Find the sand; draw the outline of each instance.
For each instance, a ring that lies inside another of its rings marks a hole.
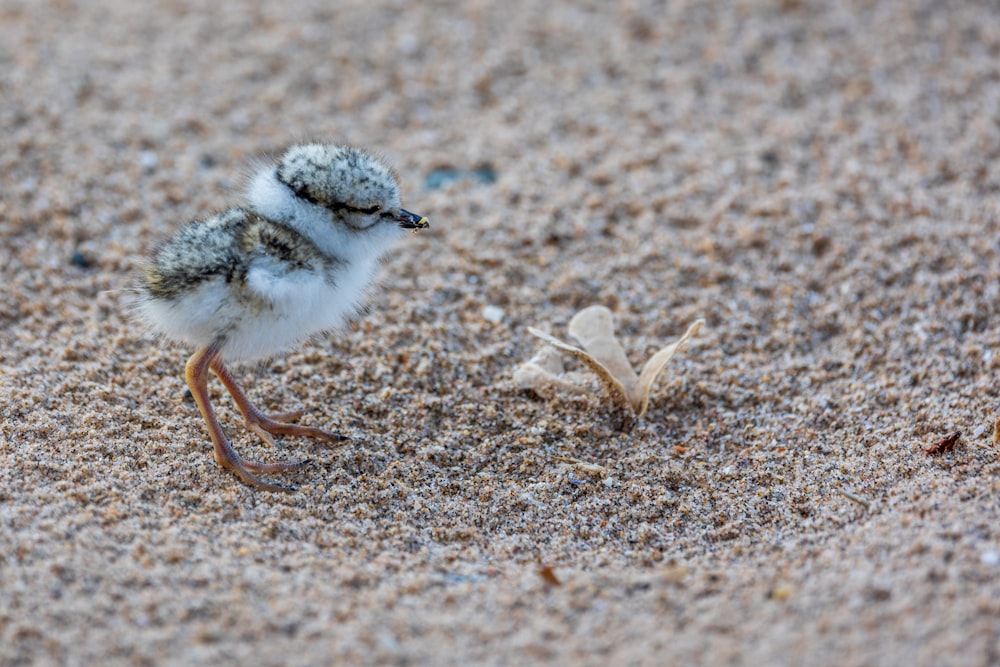
[[[985,665],[1000,662],[1000,468],[993,422],[1000,413],[1000,234],[1000,11],[993,2],[905,0],[567,3],[399,2],[164,3],[7,0],[0,7],[0,370],[0,664],[83,665],[484,664]],[[214,463],[206,431],[182,379],[189,349],[153,339],[129,318],[125,292],[156,242],[189,220],[238,203],[245,175],[257,159],[307,137],[347,141],[376,150],[396,166],[406,207],[430,217],[432,228],[402,240],[386,264],[368,312],[354,327],[237,374],[267,409],[309,408],[303,423],[335,429],[352,439],[337,448],[292,438],[269,448],[245,429],[218,383],[211,385],[225,427],[241,454],[263,460],[313,459],[310,469],[273,478],[300,488],[290,495],[253,491]],[[648,412],[628,431],[593,374],[567,355],[562,361],[582,393],[522,390],[512,374],[544,346],[529,325],[567,341],[571,316],[593,303],[610,307],[621,342],[635,367],[702,317],[706,326],[655,382]],[[928,456],[923,450],[959,430],[951,450]]]

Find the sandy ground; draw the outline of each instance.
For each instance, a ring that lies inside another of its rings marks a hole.
[[[0,664],[499,664],[986,665],[1000,662],[1000,447],[993,438],[1000,378],[1000,10],[994,2],[749,0],[728,3],[340,2],[221,3],[214,11],[189,2],[5,0],[0,6],[0,554]],[[189,349],[156,341],[129,319],[123,294],[152,246],[186,221],[239,202],[243,176],[255,157],[316,136],[377,149],[397,167],[406,207],[431,217],[432,229],[402,240],[382,273],[382,288],[357,326],[238,375],[268,409],[308,407],[305,423],[334,428],[353,438],[338,448],[287,438],[271,449],[245,430],[218,385],[213,386],[226,428],[243,455],[266,460],[314,459],[311,469],[274,478],[300,487],[293,495],[252,491],[218,466],[182,375]],[[630,359],[636,366],[702,316],[707,326],[654,385],[649,412],[629,431],[576,360],[564,360],[590,393],[540,396],[513,383],[513,371],[542,347],[529,325],[563,338],[573,313],[596,302],[610,307]],[[954,449],[931,457],[923,449],[958,430]]]

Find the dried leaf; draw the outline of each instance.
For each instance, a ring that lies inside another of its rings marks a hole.
[[[962,431],[956,431],[933,443],[924,450],[925,455],[933,455],[948,452],[954,449],[962,435]]]
[[[585,389],[560,377],[563,372],[563,365],[558,351],[552,348],[544,347],[534,356],[515,370],[512,378],[519,388],[531,390],[546,398],[550,398],[560,394],[580,395],[587,393]]]
[[[554,456],[553,459],[557,461],[568,463],[581,472],[588,475],[600,477],[605,477],[609,472],[607,468],[598,464],[590,463],[570,457],[560,456]]]
[[[681,339],[663,348],[652,356],[643,367],[634,389],[630,394],[630,399],[638,417],[642,416],[648,408],[648,397],[651,391],[652,384],[670,359],[704,326],[704,320],[699,319],[690,326]]]
[[[629,363],[623,348],[615,336],[611,311],[603,306],[595,305],[582,310],[573,317],[569,325],[569,333],[580,342],[583,349],[565,343],[530,326],[528,331],[560,350],[570,353],[594,371],[603,383],[609,395],[624,412],[631,412],[638,418],[646,412],[653,383],[666,364],[704,325],[704,320],[699,319],[691,325],[681,338],[660,350],[647,361],[638,375]]]
[[[627,391],[618,379],[604,366],[585,351],[565,343],[529,326],[528,331],[557,348],[571,354],[585,364],[595,372],[605,386],[609,395],[624,409],[630,409],[630,404],[627,397]]]
[[[577,313],[571,320],[568,327],[570,335],[580,342],[584,350],[599,363],[626,388],[634,385],[638,378],[630,364],[623,348],[615,336],[611,310],[603,306],[591,306]]]
[[[550,565],[543,563],[539,563],[538,569],[537,571],[539,576],[546,585],[553,587],[561,586],[562,583],[556,575],[553,569]]]

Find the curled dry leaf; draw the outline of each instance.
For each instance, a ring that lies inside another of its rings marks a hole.
[[[962,434],[962,431],[956,431],[936,441],[924,449],[924,454],[929,455],[934,455],[949,452],[955,448]]]
[[[570,464],[576,469],[585,474],[597,477],[606,477],[608,474],[608,469],[598,464],[590,463],[570,457],[560,456],[553,456],[554,460]]]
[[[545,563],[539,563],[538,569],[537,571],[539,576],[545,584],[552,587],[561,586],[562,582],[557,576],[551,566]]]
[[[636,373],[629,363],[623,348],[615,336],[611,311],[603,306],[595,305],[582,310],[573,317],[569,325],[569,333],[582,344],[583,349],[565,343],[549,335],[530,327],[529,332],[562,351],[568,352],[586,365],[598,375],[609,395],[621,409],[634,413],[636,417],[642,416],[648,408],[648,399],[653,383],[666,364],[704,325],[704,320],[700,319],[693,323],[681,338],[658,351],[644,365],[640,373]]]
[[[545,346],[534,356],[515,370],[513,377],[514,382],[522,389],[530,389],[544,398],[549,399],[559,395],[580,395],[587,393],[585,389],[560,377],[563,373],[563,365],[557,350]]]

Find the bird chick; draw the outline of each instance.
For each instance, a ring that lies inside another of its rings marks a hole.
[[[427,228],[427,219],[401,208],[396,176],[384,163],[357,148],[322,144],[291,146],[277,164],[258,169],[246,189],[247,204],[189,223],[155,251],[138,285],[137,314],[157,335],[197,347],[186,366],[186,381],[208,427],[216,461],[250,486],[269,491],[294,490],[262,480],[256,475],[297,470],[309,461],[265,463],[248,460],[236,453],[221,427],[209,398],[208,373],[215,373],[234,400],[249,429],[273,445],[273,434],[309,437],[333,443],[343,438],[333,433],[293,423],[304,411],[265,415],[253,405],[226,365],[265,359],[321,333],[343,327],[359,310],[382,256],[403,230]]]

